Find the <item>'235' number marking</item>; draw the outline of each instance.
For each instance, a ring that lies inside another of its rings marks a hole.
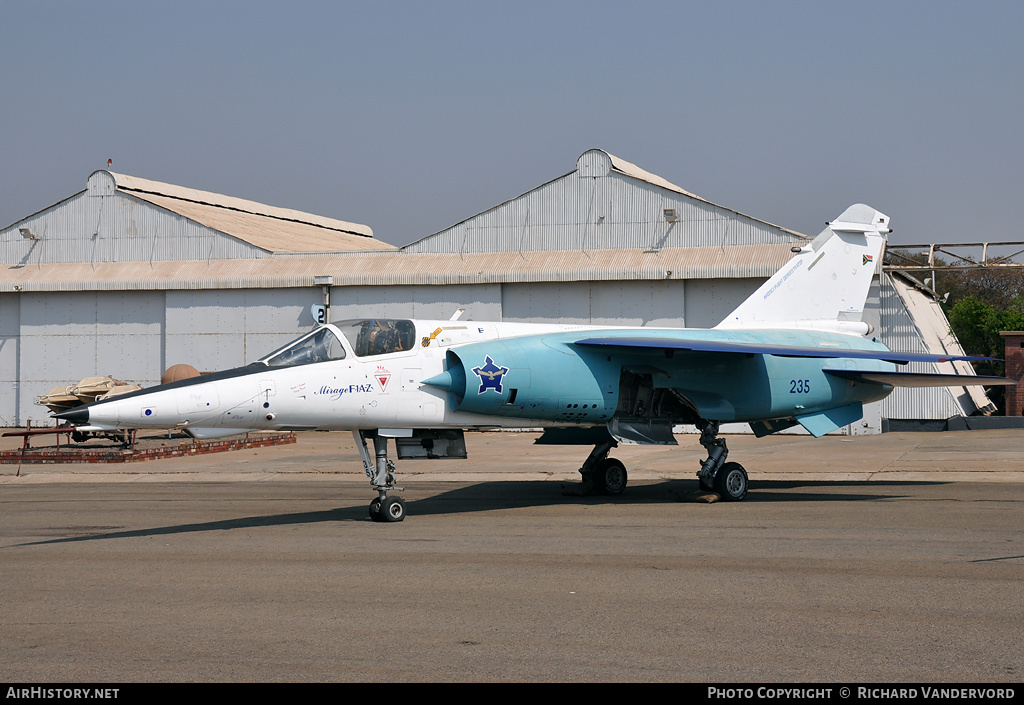
[[[810,382],[806,379],[795,379],[790,381],[790,394],[804,394],[810,392]]]

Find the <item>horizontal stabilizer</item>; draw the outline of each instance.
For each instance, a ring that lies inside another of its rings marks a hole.
[[[941,355],[922,353],[898,353],[883,349],[877,350],[850,349],[834,347],[808,347],[755,343],[742,343],[713,340],[702,340],[675,338],[613,336],[588,338],[575,341],[575,345],[603,347],[637,348],[743,354],[767,354],[779,356],[813,358],[842,358],[879,360],[899,364],[911,362],[942,362],[962,360],[971,361],[991,361],[995,358]]]
[[[1019,383],[1015,380],[1005,377],[989,376],[922,373],[902,372],[880,372],[845,370],[833,370],[825,369],[824,372],[837,377],[856,381],[886,384],[896,387],[910,387],[914,388],[935,387],[982,386],[1011,386]]]

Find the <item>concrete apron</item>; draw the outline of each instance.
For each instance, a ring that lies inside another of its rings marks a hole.
[[[758,439],[749,434],[727,436],[730,460],[744,465],[752,481],[837,481],[1024,482],[1024,431],[1012,429],[931,433],[890,433],[866,436],[828,436],[817,439],[808,436],[782,435]],[[0,465],[0,484],[52,482],[124,482],[211,481],[218,482],[290,480],[367,482],[350,432],[299,432],[296,444],[127,464],[64,463],[43,465]],[[523,432],[467,432],[468,460],[396,460],[399,484],[421,480],[470,482],[520,479],[579,482],[578,469],[591,449],[585,446],[533,445],[539,434]],[[647,480],[692,479],[705,455],[694,434],[677,435],[678,446],[621,446],[610,453],[626,465],[631,482]],[[21,438],[0,438],[0,450],[21,448]]]

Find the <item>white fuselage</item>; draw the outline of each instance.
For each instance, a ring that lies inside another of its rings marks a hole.
[[[344,358],[275,368],[260,363],[225,373],[214,373],[209,381],[190,380],[188,385],[160,387],[91,405],[88,423],[82,430],[107,430],[119,428],[182,428],[201,438],[229,435],[246,430],[364,430],[387,428],[445,428],[532,427],[541,423],[534,419],[484,416],[450,410],[447,392],[420,383],[443,372],[446,350],[463,344],[539,333],[597,329],[592,326],[459,321],[410,321],[415,327],[415,343],[408,348],[381,354],[356,354],[356,346],[335,325],[324,326],[334,332],[344,349]]]

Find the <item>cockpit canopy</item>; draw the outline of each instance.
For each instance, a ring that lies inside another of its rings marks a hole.
[[[349,320],[333,323],[352,345],[356,356],[363,357],[393,353],[412,349],[415,341],[415,327],[413,321],[377,318],[372,319]]]
[[[344,359],[346,355],[345,350],[340,341],[331,329],[327,327],[323,327],[293,342],[264,358],[264,362],[271,367],[284,367]]]
[[[411,350],[415,341],[415,327],[412,321],[374,318],[342,321],[322,327],[275,351],[261,360],[270,367],[286,367],[346,358],[345,348],[335,332],[335,328],[347,339],[356,356],[365,357]]]

